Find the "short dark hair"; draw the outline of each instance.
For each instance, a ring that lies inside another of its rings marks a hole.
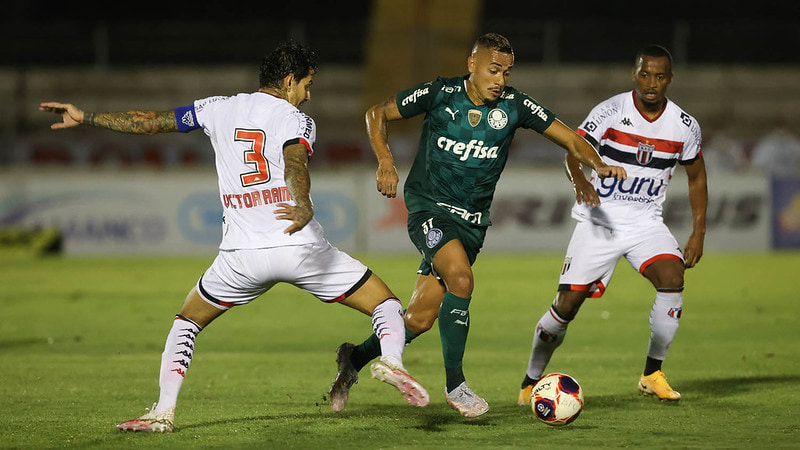
[[[514,53],[512,46],[507,38],[497,33],[487,33],[477,38],[472,50],[472,54],[479,48],[484,48],[496,50],[503,53],[507,53],[513,55]]]
[[[268,55],[263,58],[260,66],[259,77],[260,87],[265,87],[280,88],[282,85],[282,80],[290,74],[294,74],[295,78],[300,79],[304,78],[317,70],[317,63],[316,56],[313,51],[302,45],[289,41],[285,41],[280,44]]]
[[[663,46],[655,44],[651,44],[641,48],[637,52],[634,61],[634,68],[638,65],[640,59],[644,56],[654,57],[658,58],[660,57],[664,57],[668,58],[669,64],[671,69],[673,63],[673,59],[671,53]]]

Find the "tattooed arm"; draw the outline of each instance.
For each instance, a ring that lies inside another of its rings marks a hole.
[[[310,196],[310,178],[307,167],[308,159],[308,149],[302,144],[298,143],[286,146],[283,151],[284,155],[285,169],[284,175],[289,191],[295,202],[295,206],[284,203],[276,204],[279,208],[275,211],[278,219],[289,220],[293,223],[283,233],[292,234],[302,229],[313,218],[313,206]]]
[[[52,112],[62,116],[62,122],[52,124],[50,129],[63,129],[77,126],[82,123],[121,132],[136,134],[153,134],[167,132],[178,132],[178,127],[174,111],[136,111],[101,113],[84,112],[71,104],[52,102],[40,103],[39,110]]]

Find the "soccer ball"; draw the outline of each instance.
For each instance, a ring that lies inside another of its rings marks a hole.
[[[575,420],[582,410],[584,403],[582,389],[578,382],[571,376],[560,373],[552,373],[541,378],[531,391],[531,406],[534,413],[539,420],[549,425],[557,426],[569,424]]]

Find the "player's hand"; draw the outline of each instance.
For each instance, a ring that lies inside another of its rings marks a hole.
[[[279,203],[275,205],[278,207],[274,212],[278,220],[288,220],[292,222],[292,224],[284,230],[284,234],[292,234],[304,228],[313,216],[313,210],[310,208],[302,208],[286,203]]]
[[[600,178],[608,178],[612,177],[618,180],[624,180],[627,178],[627,174],[624,168],[617,166],[610,166],[606,165],[595,170]]]
[[[581,175],[573,182],[573,189],[575,193],[576,201],[579,204],[584,204],[589,207],[593,208],[598,206],[601,204],[599,196],[594,186]]]
[[[684,251],[684,260],[685,268],[693,268],[700,260],[703,254],[704,240],[704,235],[693,232],[690,236]]]
[[[386,197],[391,198],[395,198],[397,193],[397,187],[399,183],[399,178],[396,169],[393,164],[379,164],[379,166],[376,174],[377,190]]]
[[[62,129],[74,127],[80,125],[84,119],[84,112],[71,104],[55,102],[44,102],[39,105],[39,111],[48,111],[62,116],[62,122],[52,124],[50,128],[53,129]]]

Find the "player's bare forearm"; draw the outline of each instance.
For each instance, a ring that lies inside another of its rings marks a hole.
[[[381,194],[389,198],[395,198],[399,182],[399,178],[394,164],[394,160],[388,145],[388,121],[402,118],[393,98],[389,98],[370,108],[365,115],[367,132],[371,146],[378,162],[378,168],[376,174],[376,187]]]
[[[284,177],[289,191],[295,202],[295,205],[291,213],[288,217],[277,217],[280,219],[284,218],[292,221],[292,223],[284,232],[291,234],[301,229],[310,221],[313,216],[313,204],[310,198],[310,177],[307,166],[308,160],[307,150],[304,145],[300,144],[287,146],[284,150],[284,158],[285,166]]]
[[[575,133],[567,148],[570,156],[592,168],[600,178],[616,178],[623,181],[627,176],[625,169],[619,166],[612,166],[608,165],[604,162],[595,148],[584,138]]]
[[[381,102],[371,107],[367,112],[365,117],[367,132],[372,149],[376,156],[379,166],[394,165],[393,156],[388,146],[388,121],[397,119],[401,117],[393,98],[388,98]]]
[[[582,170],[580,161],[575,157],[568,153],[565,159],[565,168],[566,174],[569,180],[574,184],[580,178],[585,178]]]
[[[610,177],[614,177],[621,180],[626,178],[626,174],[623,168],[616,166],[608,166],[602,159],[594,147],[584,138],[579,135],[556,118],[543,133],[544,136],[567,151],[571,155],[579,161],[595,170],[599,177],[603,178]]]
[[[687,268],[691,268],[699,261],[703,254],[704,240],[706,232],[706,219],[708,199],[707,178],[704,161],[701,154],[691,165],[685,166],[688,178],[689,190],[689,197],[693,221],[693,230],[687,243],[684,255],[685,263]]]
[[[152,134],[166,132],[178,132],[178,125],[173,111],[158,112],[154,111],[136,111],[101,113],[86,112],[69,103],[51,102],[44,102],[39,104],[39,110],[51,112],[61,116],[62,121],[51,125],[51,129],[63,129],[75,127],[84,124],[100,127],[120,132],[136,134]]]
[[[128,111],[126,112],[119,112],[97,113],[85,112],[84,115],[83,123],[120,132],[136,134],[145,134],[150,135],[158,133],[171,132],[178,132],[178,127],[174,111]]]
[[[565,162],[565,169],[568,179],[571,181],[575,195],[576,201],[579,205],[583,203],[590,207],[595,207],[601,204],[599,196],[593,185],[587,180],[581,168],[581,164],[578,159],[568,153]]]

